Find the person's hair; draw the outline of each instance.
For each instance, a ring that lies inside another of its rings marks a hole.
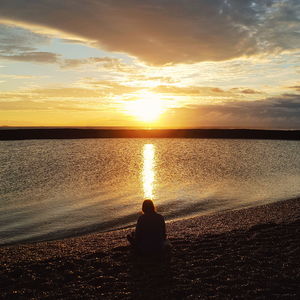
[[[142,205],[142,209],[143,213],[148,213],[155,212],[155,208],[154,204],[152,200],[147,199],[146,201],[145,199]]]

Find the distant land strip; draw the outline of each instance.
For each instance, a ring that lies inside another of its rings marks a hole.
[[[108,129],[56,128],[41,128],[35,129],[31,128],[19,129],[0,129],[0,140],[15,140],[38,139],[75,139],[98,138],[203,138],[240,139],[259,139],[282,140],[300,140],[300,130],[266,130],[244,129],[152,129],[149,130],[145,129]]]

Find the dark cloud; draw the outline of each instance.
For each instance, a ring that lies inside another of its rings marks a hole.
[[[300,129],[300,94],[286,94],[280,96],[257,101],[234,101],[221,104],[193,105],[187,107],[174,109],[173,112],[166,115],[166,122],[171,123],[176,123],[176,120],[180,120],[180,126],[190,127],[209,126],[213,126],[240,127],[244,128],[248,127],[255,128],[283,128],[288,129],[295,128]]]
[[[125,66],[119,59],[107,57],[91,57],[83,59],[64,59],[59,55],[55,53],[49,52],[38,51],[37,47],[41,45],[48,45],[51,40],[48,36],[31,32],[31,31],[19,27],[0,24],[0,59],[27,62],[50,63],[57,63],[63,68],[74,68],[90,64],[101,64],[103,67],[108,68],[118,69]],[[64,42],[68,41],[74,43],[79,41],[76,40],[64,40]]]
[[[56,0],[1,0],[0,18],[40,25],[55,29],[94,41],[95,45],[108,50],[128,53],[152,64],[181,63],[212,60],[217,61],[269,51],[277,51],[299,47],[299,17],[300,5],[298,0],[218,0],[206,1],[184,0],[113,0],[92,1]]]
[[[34,52],[24,52],[19,54],[13,55],[0,55],[0,59],[11,60],[25,62],[30,62],[49,63],[57,63],[59,60],[59,55],[49,52],[40,52],[36,51]]]
[[[261,94],[262,92],[257,90],[246,88],[247,89],[241,88],[232,88],[231,91],[232,91],[244,94]]]
[[[295,90],[299,92],[300,92],[300,85],[298,85],[294,86],[288,87]]]
[[[36,47],[40,45],[44,45],[49,43],[50,39],[44,35],[34,33],[28,30],[17,27],[0,24],[0,59],[27,62],[51,63],[55,63],[59,61],[59,55],[49,52],[45,52],[37,51]]]
[[[282,0],[280,1],[273,1],[276,9],[273,10],[269,9],[268,13],[264,22],[264,26],[260,33],[261,37],[261,41],[264,41],[269,44],[269,46],[275,49],[300,49],[300,0]]]
[[[61,68],[65,69],[81,67],[85,65],[98,64],[105,68],[113,69],[117,69],[124,64],[118,59],[106,57],[91,57],[83,59],[64,59],[58,54],[52,52],[28,51],[21,51],[19,50],[17,54],[3,55],[0,54],[0,59],[19,61],[26,62],[50,63],[55,63],[59,64]]]
[[[245,89],[240,91],[242,92],[240,93],[247,94],[259,94],[262,93],[256,90],[250,89]]]
[[[29,51],[34,51],[37,45],[43,45],[48,44],[50,40],[47,36],[31,32],[31,31],[17,27],[0,24],[0,54],[6,55],[15,54],[20,52]]]

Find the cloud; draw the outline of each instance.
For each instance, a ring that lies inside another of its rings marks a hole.
[[[181,96],[215,96],[228,95],[228,94],[232,95],[233,94],[229,92],[229,93],[219,88],[214,87],[190,86],[183,87],[171,85],[160,85],[153,89],[154,92],[161,93],[171,94]]]
[[[141,88],[127,86],[111,81],[107,81],[85,80],[84,84],[89,87],[67,87],[45,88],[40,88],[23,90],[19,91],[9,92],[4,92],[0,93],[0,110],[2,107],[3,103],[14,101],[21,101],[26,100],[31,101],[49,101],[53,102],[57,99],[64,99],[64,104],[70,103],[71,106],[74,99],[76,102],[79,98],[83,101],[87,100],[90,101],[94,99],[98,103],[106,103],[108,98],[115,95],[120,95],[138,91]]]
[[[170,108],[161,116],[160,123],[167,127],[224,127],[273,128],[300,129],[300,94],[294,93],[289,94],[283,94],[276,97],[270,97],[253,101],[236,100],[239,94],[235,94],[235,97],[227,98],[226,102],[218,102],[189,105],[184,107]],[[115,102],[113,99],[115,95],[133,95],[142,88],[132,87],[123,85],[116,82],[104,81],[86,80],[85,84],[91,88],[77,88],[73,87],[63,88],[34,89],[15,92],[5,92],[0,94],[0,110],[7,111],[27,111],[31,110],[44,111],[102,111],[111,115],[120,115],[120,103]],[[216,88],[210,87],[204,87],[203,90],[195,90],[201,93],[211,93],[220,94],[227,93],[227,91],[212,91]]]
[[[51,97],[60,98],[91,98],[103,96],[103,93],[100,92],[102,91],[85,88],[71,87],[66,87],[64,88],[48,88],[31,90],[31,93],[36,95],[39,96]]]
[[[192,96],[196,97],[199,96],[204,97],[202,96],[219,97],[225,97],[234,98],[239,97],[242,95],[246,96],[247,95],[258,95],[263,93],[257,90],[246,88],[240,87],[232,88],[227,90],[216,87],[194,86],[184,86],[186,87],[171,85],[161,85],[151,89],[155,92],[160,93],[164,93],[172,95],[185,96]]]
[[[128,65],[124,63],[119,59],[110,57],[91,57],[79,59],[65,59],[60,55],[52,52],[38,51],[39,46],[49,45],[53,37],[43,34],[35,33],[27,29],[22,28],[18,26],[0,24],[0,59],[5,60],[40,63],[57,63],[62,69],[76,68],[81,67],[86,65],[97,64],[104,68],[120,71],[124,71],[128,70]],[[68,43],[78,43],[78,40],[70,40],[64,39],[63,42]]]
[[[257,90],[246,88],[247,89],[241,88],[232,88],[231,91],[238,92],[244,94],[262,94],[262,92]]]
[[[25,100],[14,100],[0,103],[1,107],[1,110],[11,111],[100,111],[106,108],[100,107],[98,103],[89,102],[75,101],[70,102],[72,103],[67,103],[64,101],[47,101]]]
[[[98,64],[105,68],[113,69],[117,69],[123,64],[120,59],[113,58],[109,57],[88,57],[90,58],[78,59],[63,59],[59,62],[61,67],[66,69],[71,68],[75,68],[80,67],[86,65],[94,64]]]
[[[178,83],[178,80],[176,80],[169,76],[156,76],[140,74],[133,74],[130,76],[130,80],[141,81],[148,81],[148,80],[160,82],[165,83],[171,84],[169,83],[175,84],[173,83]]]
[[[0,24],[0,59],[5,60],[40,63],[54,63],[59,64],[61,68],[75,68],[86,65],[95,64],[101,64],[103,68],[119,69],[125,66],[120,59],[108,57],[92,57],[81,59],[63,59],[61,55],[52,52],[38,51],[38,46],[48,45],[52,39],[49,36],[32,32],[30,30],[15,26]],[[79,42],[76,40],[64,40],[64,42]]]
[[[266,42],[272,47],[280,49],[286,49],[291,50],[300,48],[300,6],[300,2],[297,0],[283,0],[279,1],[274,1],[273,9],[269,8],[269,9],[265,18],[263,30],[260,31],[261,40]]]
[[[283,95],[255,101],[233,101],[220,104],[189,105],[189,106],[181,108],[176,108],[165,117],[165,122],[171,124],[176,124],[176,121],[180,121],[179,126],[194,127],[206,126],[210,127],[214,126],[221,127],[262,128],[278,128],[289,129],[294,128],[300,129],[300,94],[283,94]]]
[[[42,45],[46,45],[50,42],[50,38],[44,35],[34,33],[28,30],[17,27],[0,24],[0,59],[5,60],[9,60],[25,62],[52,63],[56,63],[60,60],[60,56],[54,53],[49,52],[37,51],[36,46]]]
[[[300,85],[295,85],[297,86],[292,86],[288,88],[293,89],[297,91],[298,92],[300,92]]]
[[[133,93],[142,89],[142,87],[139,87],[124,85],[117,82],[104,80],[99,80],[89,79],[91,80],[86,80],[85,83],[95,89],[95,88],[102,91],[107,95],[120,95],[124,94]]]
[[[1,0],[0,18],[33,27],[37,26],[60,32],[88,40],[96,46],[111,51],[127,53],[151,64],[158,65],[170,63],[189,63],[203,61],[219,61],[273,51],[279,51],[299,48],[299,14],[300,4],[298,0],[218,0],[210,1],[176,0],[171,1],[159,0],[147,0],[81,1],[39,0]]]
[[[39,76],[28,75],[24,75],[8,74],[0,74],[0,78],[15,79],[29,79],[38,78]],[[44,75],[43,77],[45,77]]]
[[[25,51],[34,51],[37,45],[44,45],[49,43],[50,39],[48,36],[35,33],[29,30],[18,27],[12,26],[8,26],[0,23],[0,53],[8,55]]]
[[[25,62],[29,62],[48,63],[56,63],[60,60],[59,59],[60,56],[54,53],[48,52],[41,52],[36,51],[32,52],[24,52],[20,54],[12,55],[0,55],[0,59],[18,61]]]

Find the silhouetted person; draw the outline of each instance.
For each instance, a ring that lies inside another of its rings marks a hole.
[[[165,250],[166,244],[166,229],[164,217],[156,212],[153,202],[150,200],[146,200],[143,202],[142,209],[143,213],[138,219],[136,226],[136,230],[132,234],[127,236],[127,238],[130,243],[137,252],[143,254],[152,254],[161,253]]]

